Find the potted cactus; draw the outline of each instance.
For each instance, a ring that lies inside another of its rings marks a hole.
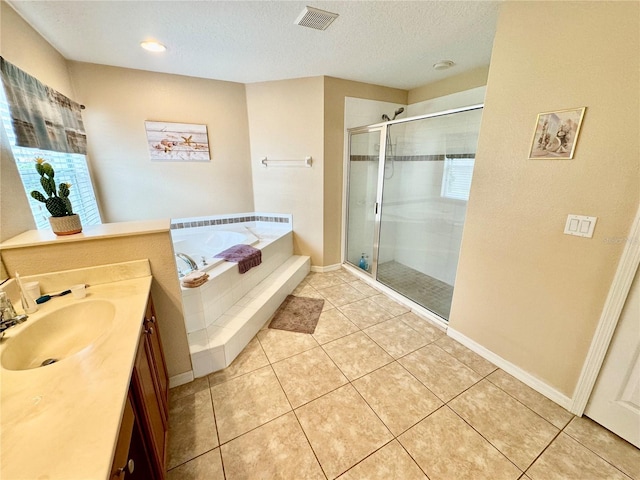
[[[53,167],[42,158],[39,157],[35,159],[36,163],[36,169],[40,176],[40,182],[47,196],[36,190],[31,192],[31,196],[36,200],[44,203],[47,209],[52,215],[49,219],[53,232],[57,235],[70,235],[82,232],[82,227],[79,216],[73,213],[71,203],[69,196],[71,184],[67,183],[60,183],[57,193],[56,190],[56,184],[54,179],[55,173]]]

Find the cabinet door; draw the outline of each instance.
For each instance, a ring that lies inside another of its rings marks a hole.
[[[129,451],[135,419],[132,403],[129,397],[128,397],[126,402],[114,455],[110,478],[115,479],[124,478],[126,473],[126,469],[129,459]]]
[[[150,345],[151,355],[153,363],[158,394],[161,400],[163,409],[163,414],[166,422],[168,422],[168,376],[164,354],[161,341],[158,323],[156,318],[155,311],[151,298],[149,298],[145,315],[144,324],[145,331]]]
[[[129,392],[125,406],[111,472],[110,480],[152,480],[157,478],[153,473],[150,461],[151,456],[147,449],[141,429],[140,423],[136,420],[133,405],[132,393]]]
[[[165,467],[165,442],[166,426],[162,403],[157,394],[156,381],[154,377],[153,364],[150,360],[152,356],[147,334],[143,332],[140,340],[133,371],[131,385],[134,396],[137,417],[140,421],[143,433],[148,445],[157,478],[163,479]]]

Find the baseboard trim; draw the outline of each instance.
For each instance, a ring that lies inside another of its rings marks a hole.
[[[465,346],[474,352],[486,359],[539,393],[566,409],[570,410],[572,403],[572,399],[517,366],[497,355],[463,334],[450,327],[447,330],[447,335]]]
[[[177,387],[178,386],[192,382],[194,379],[194,375],[192,370],[173,376],[169,378],[169,388]]]
[[[334,265],[322,266],[311,266],[310,269],[312,272],[323,273],[327,272],[334,271],[341,269],[341,264],[332,264]]]

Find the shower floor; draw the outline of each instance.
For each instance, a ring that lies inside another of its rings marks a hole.
[[[395,261],[390,261],[378,265],[378,281],[402,294],[411,300],[428,309],[447,320],[449,317],[453,292],[453,286],[427,275]]]

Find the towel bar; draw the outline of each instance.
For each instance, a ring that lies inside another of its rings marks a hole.
[[[260,161],[264,167],[270,166],[289,167],[300,167],[298,166],[311,167],[312,165],[312,156],[308,156],[301,160],[268,160],[267,157],[262,157]]]

